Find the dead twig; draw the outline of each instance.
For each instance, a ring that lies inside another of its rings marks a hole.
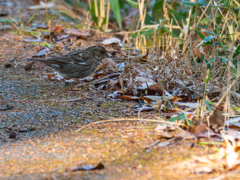
[[[185,126],[187,127],[186,125],[174,122],[170,122],[162,119],[114,119],[110,120],[105,120],[94,122],[91,123],[84,126],[80,128],[73,133],[75,133],[79,132],[85,128],[94,124],[96,124],[108,122],[112,122],[127,121],[140,121],[155,122],[159,122],[169,124],[181,126]]]
[[[111,74],[99,79],[97,79],[87,83],[81,84],[76,85],[76,87],[80,87],[85,85],[94,84],[100,81],[105,79],[109,79],[110,81],[110,78],[116,77],[120,75],[122,73],[113,73],[115,74]]]

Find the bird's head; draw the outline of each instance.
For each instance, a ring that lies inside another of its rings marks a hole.
[[[97,45],[95,46],[94,46],[87,48],[87,52],[88,50],[89,52],[92,56],[93,57],[98,60],[100,61],[104,58],[108,57],[107,55],[107,51],[103,46]]]

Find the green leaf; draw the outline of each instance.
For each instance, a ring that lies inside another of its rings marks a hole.
[[[210,112],[211,114],[212,112],[212,110],[210,105],[208,101],[204,100],[205,103],[207,107]]]
[[[204,0],[198,0],[197,2],[199,6],[203,6],[204,4]]]
[[[240,112],[240,108],[235,106],[233,106],[230,108],[237,110],[239,112]]]
[[[185,124],[193,125],[191,124],[193,124],[192,121],[193,120],[185,119]]]
[[[150,13],[146,13],[145,20],[145,25],[152,25],[153,23],[153,18],[148,14]]]
[[[205,83],[208,83],[212,74],[209,74],[209,68],[207,71],[207,75],[205,81]]]
[[[4,29],[8,29],[12,28],[8,25],[3,25],[5,26],[0,26],[0,30]]]
[[[218,24],[222,23],[222,17],[224,16],[220,15],[214,18],[216,18],[216,23],[218,23]]]
[[[36,13],[32,15],[28,21],[27,24],[31,22],[34,17],[35,17],[37,13]]]
[[[227,8],[231,7],[230,6],[230,2],[228,1],[224,1],[224,2],[223,6]]]
[[[121,14],[120,10],[119,1],[117,0],[110,0],[111,7],[113,11],[113,13],[115,17],[120,28],[120,30],[122,26],[121,21]]]
[[[210,60],[209,63],[210,63],[214,61],[218,59],[216,58],[214,58]]]
[[[231,67],[230,70],[236,77],[237,75],[237,68],[235,67]]]
[[[207,102],[211,105],[214,105],[215,107],[216,103],[214,102],[209,101]]]
[[[186,119],[184,113],[179,114],[178,116],[170,118],[171,119],[167,119],[171,122],[175,122],[177,120],[182,121]]]
[[[238,10],[238,24],[240,24],[240,10]]]
[[[95,13],[95,9],[98,9],[98,7],[95,7],[95,5],[94,0],[92,0],[91,3],[91,11],[90,9],[93,20],[97,25],[98,23],[97,24],[98,21],[98,20]],[[100,6],[99,1],[97,1],[97,5]]]
[[[203,23],[207,25],[209,24],[210,18],[203,18],[201,21],[201,23]]]
[[[204,32],[209,33],[215,35],[216,37],[217,34],[213,32],[209,31],[201,31]]]
[[[133,33],[131,36],[133,38],[135,38],[139,36],[139,35],[142,36],[146,36],[154,33],[154,28],[150,28],[146,27],[147,28],[144,28],[138,31]],[[157,30],[161,29],[161,26],[158,26]]]
[[[220,57],[219,58],[220,60],[224,60],[222,61],[227,64],[228,63],[228,59],[226,59],[220,55],[222,55],[223,54],[219,54]]]
[[[133,6],[138,9],[139,7],[138,8],[138,3],[131,0],[126,0],[127,2]]]
[[[19,20],[22,26],[23,24],[24,26],[23,20],[22,22],[21,13],[19,9],[18,11],[19,16]]]
[[[11,20],[7,18],[3,18],[5,19],[0,19],[0,22],[3,23],[11,23],[12,20]]]
[[[221,46],[221,44],[219,43],[214,43],[215,46]]]
[[[219,28],[216,28],[216,34],[219,35]]]
[[[162,21],[162,25],[165,31],[174,37],[179,38],[178,36],[169,31],[169,29],[165,26],[163,22]]]
[[[181,16],[175,9],[169,9],[169,12],[170,10],[176,19],[177,20],[181,22],[181,24],[183,19],[184,21],[185,17]]]
[[[205,37],[198,29],[195,29],[197,34],[198,34],[201,39],[203,40]]]
[[[218,146],[223,145],[224,145],[224,142],[203,142],[199,141],[198,143],[201,145],[220,145]]]
[[[163,17],[163,9],[162,11],[163,7],[163,4],[164,0],[156,0],[154,6],[153,5],[152,15],[155,21],[158,21],[159,17],[161,20]]]
[[[239,53],[240,55],[240,44],[239,44],[233,55],[233,60]]]
[[[219,42],[220,42],[226,57],[228,60],[228,57],[225,46],[223,44],[221,38],[219,38]]]
[[[216,37],[212,35],[208,35],[210,36],[206,37],[203,39],[204,43],[205,43],[213,39],[214,38]]]
[[[211,69],[211,67],[210,63],[206,60],[202,54],[201,53],[202,60],[205,61],[206,64],[208,69]]]

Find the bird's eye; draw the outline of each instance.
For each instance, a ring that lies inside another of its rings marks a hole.
[[[104,54],[104,51],[100,51],[101,54]]]

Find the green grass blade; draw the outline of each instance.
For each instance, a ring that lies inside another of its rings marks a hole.
[[[127,2],[133,6],[138,9],[138,3],[131,0],[126,0]]]
[[[205,103],[207,107],[210,112],[211,114],[212,112],[212,110],[210,104],[209,105],[208,101],[204,100]]]
[[[111,7],[113,11],[115,17],[120,28],[122,27],[121,22],[121,15],[119,1],[117,0],[110,0]]]
[[[178,36],[169,31],[169,30],[164,24],[163,22],[162,25],[165,31],[171,35],[176,38],[180,38]]]

